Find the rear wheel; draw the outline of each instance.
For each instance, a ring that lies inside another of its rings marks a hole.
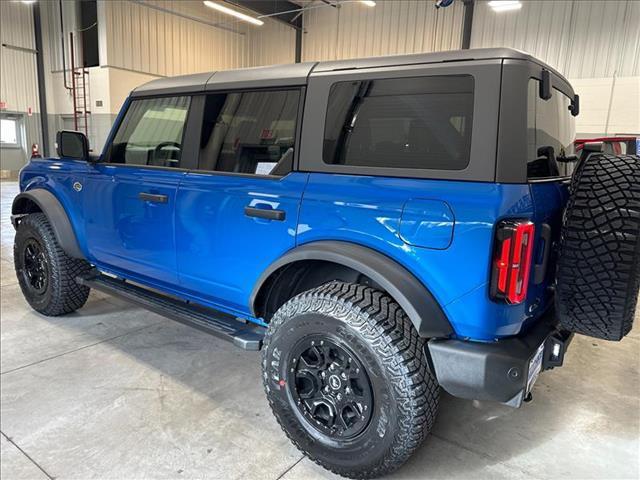
[[[423,342],[401,308],[386,294],[366,286],[337,282],[333,282],[294,297],[277,311],[268,328],[263,351],[263,376],[266,393],[273,412],[285,432],[295,445],[318,464],[340,475],[355,478],[371,478],[391,472],[403,464],[418,447],[432,427],[438,406],[439,388],[434,377],[428,371]]]
[[[57,316],[72,312],[83,306],[88,298],[90,288],[76,284],[75,278],[89,271],[91,267],[86,261],[69,257],[62,249],[58,243],[52,228],[46,216],[42,213],[34,213],[23,218],[18,225],[14,243],[14,262],[18,281],[24,296],[33,309],[47,316]]]
[[[588,156],[579,166],[572,179],[571,194],[563,219],[557,277],[557,308],[561,326],[568,330],[598,338],[610,340],[620,340],[631,330],[640,286],[640,157],[633,155],[617,156],[602,154]]]

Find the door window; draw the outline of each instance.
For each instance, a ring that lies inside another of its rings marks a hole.
[[[296,128],[300,91],[296,90],[239,92],[210,94],[206,97],[200,146],[199,169],[203,170],[261,175],[285,175],[292,170],[294,153]]]
[[[391,168],[457,170],[465,169],[469,162],[470,155],[474,92],[474,81],[472,76],[433,76],[396,79],[348,81],[336,83],[331,87],[324,136],[323,161],[328,164]]]
[[[191,97],[185,96],[133,100],[116,134],[109,153],[109,163],[115,163],[148,166],[180,168],[183,145],[183,134]]]

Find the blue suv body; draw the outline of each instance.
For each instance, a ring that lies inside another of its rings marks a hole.
[[[332,281],[363,285],[389,295],[403,310],[426,347],[430,372],[444,389],[461,397],[496,400],[518,406],[526,398],[541,367],[541,346],[565,342],[553,325],[554,243],[558,238],[567,191],[568,166],[555,161],[572,145],[574,90],[559,73],[525,53],[507,49],[489,49],[255,68],[156,80],[134,90],[126,101],[100,156],[89,157],[85,138],[70,131],[58,134],[59,158],[32,159],[20,174],[21,193],[12,208],[16,225],[27,213],[45,212],[66,255],[91,266],[85,273],[145,290],[187,306],[247,320],[253,334],[265,328],[291,298]],[[99,288],[87,275],[81,283]]]

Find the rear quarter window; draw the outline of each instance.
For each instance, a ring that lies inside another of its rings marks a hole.
[[[348,81],[337,83],[331,86],[324,135],[323,160],[326,164],[390,168],[451,170],[463,170],[469,165],[474,101],[474,82],[472,76],[440,76]]]
[[[553,178],[571,176],[576,162],[563,162],[558,160],[574,154],[575,126],[575,119],[569,110],[571,99],[559,90],[552,88],[552,97],[548,100],[541,99],[539,95],[540,82],[535,79],[530,79],[528,85],[527,132],[527,175],[529,179]]]

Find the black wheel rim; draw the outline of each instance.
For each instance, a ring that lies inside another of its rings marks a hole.
[[[28,239],[23,250],[23,274],[27,285],[38,294],[42,294],[46,291],[48,283],[48,265],[45,253],[40,243],[33,239]]]
[[[336,340],[324,335],[315,335],[302,339],[291,352],[289,371],[291,379],[288,383],[290,392],[297,408],[302,415],[315,429],[331,438],[342,440],[352,438],[363,432],[370,422],[373,406],[373,393],[368,375],[356,355]]]

